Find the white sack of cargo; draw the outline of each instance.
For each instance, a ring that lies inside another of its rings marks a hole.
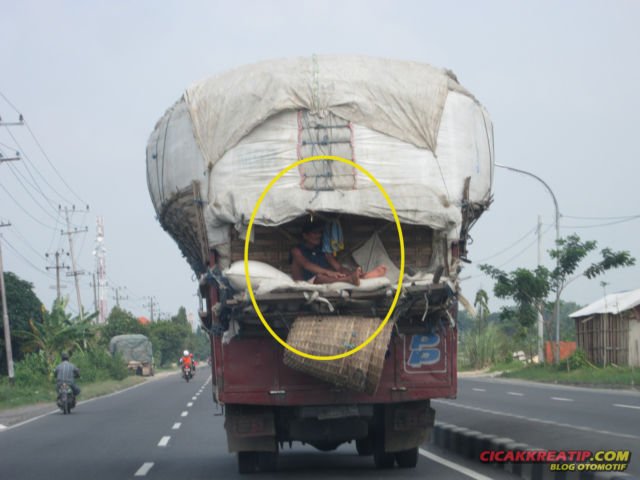
[[[337,156],[352,161],[374,176],[388,193],[401,222],[431,227],[453,242],[459,237],[462,223],[461,207],[468,182],[467,202],[489,203],[493,169],[493,135],[491,122],[483,106],[461,86],[451,72],[424,64],[356,56],[314,56],[265,62],[244,67],[195,83],[161,118],[150,137],[147,148],[147,172],[149,191],[162,226],[173,236],[195,271],[205,271],[202,243],[218,248],[229,242],[232,227],[243,232],[262,192],[277,173],[297,161],[312,156]],[[393,220],[392,210],[381,192],[365,174],[348,164],[323,159],[298,166],[284,174],[265,197],[255,219],[256,225],[273,226],[284,224],[311,211],[332,212]]]
[[[276,291],[294,291],[326,293],[331,292],[339,292],[345,290],[363,292],[372,291],[391,286],[391,282],[386,277],[365,279],[361,279],[358,286],[348,283],[339,281],[328,284],[316,284],[304,281],[295,281],[288,275],[266,263],[249,260],[248,267],[252,288],[255,294],[264,294]],[[231,264],[231,266],[222,273],[236,291],[243,292],[247,290],[247,284],[244,266],[244,262],[239,261]]]

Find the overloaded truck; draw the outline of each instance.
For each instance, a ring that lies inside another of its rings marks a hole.
[[[372,455],[377,468],[415,468],[419,445],[428,438],[436,417],[430,399],[456,397],[457,306],[462,297],[457,279],[463,262],[468,261],[469,231],[490,203],[494,153],[492,125],[485,109],[450,71],[419,63],[354,56],[316,56],[263,62],[224,73],[193,84],[158,121],[147,144],[147,183],[160,224],[173,238],[200,281],[200,318],[211,339],[213,401],[223,407],[229,452],[236,452],[240,473],[276,469],[279,450],[297,440],[326,452],[353,441],[359,455]],[[383,277],[323,284],[291,278],[291,252],[300,241],[304,224],[323,221],[322,255],[332,255],[342,266],[369,270],[380,264],[387,268]]]
[[[109,351],[113,356],[120,355],[126,363],[130,373],[142,376],[154,376],[153,350],[151,341],[145,335],[139,334],[124,334],[112,337],[109,343]]]

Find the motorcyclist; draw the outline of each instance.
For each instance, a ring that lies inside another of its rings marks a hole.
[[[75,383],[75,378],[79,378],[80,374],[79,369],[69,361],[69,357],[68,353],[64,352],[61,355],[62,362],[56,366],[54,372],[56,379],[56,384],[58,388],[64,383],[68,384],[77,398],[81,391]]]
[[[194,369],[193,364],[193,359],[188,350],[184,350],[183,355],[180,359],[179,362],[182,367],[187,366],[188,366],[191,372],[193,373]]]

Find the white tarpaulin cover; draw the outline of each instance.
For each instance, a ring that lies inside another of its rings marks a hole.
[[[429,226],[456,240],[461,224],[461,205],[465,179],[470,177],[469,201],[487,204],[489,200],[493,168],[493,129],[485,109],[446,71],[423,64],[363,57],[313,57],[252,64],[195,84],[158,122],[147,146],[147,175],[152,201],[164,225],[181,244],[179,233],[188,204],[174,202],[179,192],[190,190],[192,181],[199,180],[209,246],[228,243],[230,224],[241,230],[246,224],[261,193],[278,172],[309,153],[342,155],[368,170],[386,189],[402,222]],[[277,225],[293,220],[310,210],[345,213],[394,220],[388,204],[374,184],[361,172],[328,161],[321,165],[314,161],[312,176],[309,168],[295,168],[281,178],[266,197],[256,218],[257,225]],[[307,139],[319,136],[317,145]]]

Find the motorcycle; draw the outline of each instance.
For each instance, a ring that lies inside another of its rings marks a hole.
[[[71,414],[71,409],[75,407],[76,403],[75,395],[71,386],[67,383],[62,383],[57,387],[58,392],[57,403],[58,407],[62,410],[63,414]]]
[[[182,368],[182,375],[186,382],[188,383],[193,377],[193,373],[191,367],[188,365],[183,365]]]

